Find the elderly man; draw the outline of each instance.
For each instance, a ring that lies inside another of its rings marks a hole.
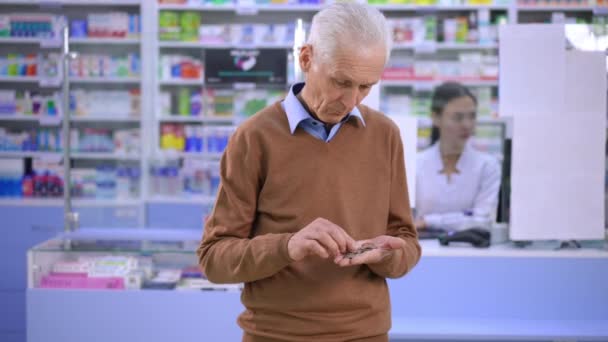
[[[314,16],[308,41],[300,50],[299,62],[307,82],[294,85],[284,100],[262,110],[240,126],[233,135],[221,162],[221,183],[214,209],[206,224],[203,240],[198,251],[200,265],[209,279],[216,283],[246,283],[241,299],[247,310],[237,319],[244,332],[243,341],[387,341],[391,322],[390,304],[386,278],[402,277],[419,261],[421,251],[413,225],[405,176],[403,148],[398,128],[382,114],[359,103],[379,80],[390,53],[391,35],[383,15],[371,7],[353,3],[335,3]]]

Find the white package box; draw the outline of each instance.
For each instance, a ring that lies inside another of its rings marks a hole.
[[[416,191],[415,187],[416,181],[416,169],[417,147],[417,135],[418,121],[416,117],[403,115],[390,115],[389,117],[396,123],[400,130],[400,133],[404,149],[406,174],[410,205],[413,208],[415,204],[415,195]]]
[[[563,25],[532,24],[523,25],[508,25],[500,26],[500,40],[499,53],[500,59],[499,98],[500,102],[499,109],[500,116],[525,115],[536,115],[540,113],[556,113],[564,108],[564,95],[566,58],[565,54],[565,30]]]
[[[607,100],[605,91],[608,87],[606,80],[606,76],[603,70],[606,70],[606,56],[605,52],[578,51],[566,51],[566,86],[565,91],[566,109],[566,113],[571,114],[579,112],[585,113],[588,112],[600,111],[604,108],[603,112],[606,112],[605,107]],[[598,89],[604,89],[604,91],[598,91]]]
[[[514,120],[512,160],[510,234],[511,240],[573,240],[602,239],[604,235],[604,184],[606,124],[605,112],[562,113],[546,113],[533,116],[517,116]]]

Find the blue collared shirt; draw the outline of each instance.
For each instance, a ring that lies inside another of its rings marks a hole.
[[[358,118],[365,127],[365,122],[358,108],[355,107],[342,121],[334,125],[328,133],[325,128],[322,122],[313,118],[304,107],[296,96],[301,91],[305,84],[306,83],[297,83],[292,86],[285,99],[282,103],[283,108],[287,114],[291,134],[294,134],[298,126],[316,138],[328,142],[332,140],[339,130],[342,124],[353,117]]]

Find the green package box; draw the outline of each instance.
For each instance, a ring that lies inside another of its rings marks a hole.
[[[198,37],[199,29],[201,22],[200,14],[196,12],[192,12],[188,11],[189,12],[184,12],[181,16],[180,24],[181,32],[181,41],[198,41]]]
[[[159,38],[162,40],[180,40],[180,23],[179,25],[180,17],[177,12],[169,11],[161,11],[159,15]]]

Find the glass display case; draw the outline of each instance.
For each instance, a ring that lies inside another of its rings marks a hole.
[[[38,245],[28,251],[28,288],[59,289],[129,290],[241,290],[241,284],[213,284],[207,279],[198,266],[196,252],[200,239],[200,232],[191,230],[119,229],[82,229],[76,232],[66,233]]]

